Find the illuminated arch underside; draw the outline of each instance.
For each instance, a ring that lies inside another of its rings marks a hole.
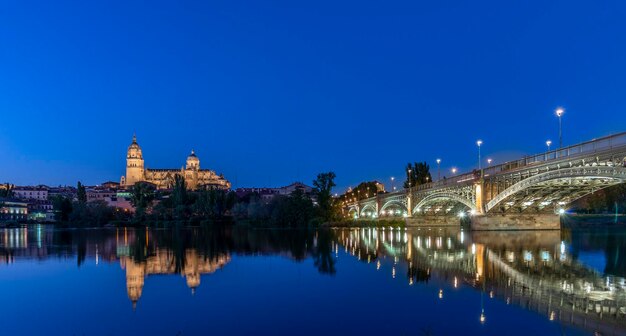
[[[453,193],[436,193],[428,196],[421,200],[415,207],[413,213],[424,213],[441,214],[454,213],[463,210],[476,210],[476,208],[472,201],[460,195]]]
[[[626,182],[626,169],[618,167],[590,168],[581,167],[563,169],[556,171],[543,173],[523,180],[506,189],[489,202],[486,207],[487,212],[499,210],[507,212],[512,209],[519,211],[529,211],[552,212],[558,207],[564,206],[584,196],[607,187]]]

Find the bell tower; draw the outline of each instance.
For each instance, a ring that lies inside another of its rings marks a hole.
[[[135,134],[133,136],[133,140],[131,144],[128,148],[126,162],[127,160],[126,170],[125,185],[129,186],[133,185],[137,182],[144,181],[144,162],[141,149],[137,142]]]

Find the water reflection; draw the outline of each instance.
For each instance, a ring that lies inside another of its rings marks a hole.
[[[483,297],[498,298],[509,304],[515,304],[546,315],[550,321],[558,320],[595,331],[614,333],[617,328],[623,331],[626,326],[626,302],[625,281],[622,275],[626,269],[621,252],[626,246],[626,235],[622,232],[608,232],[604,235],[592,232],[548,231],[514,232],[465,232],[454,229],[435,228],[412,230],[393,228],[367,229],[337,230],[338,241],[348,252],[359,260],[370,262],[375,259],[386,258],[392,259],[391,278],[397,278],[397,260],[402,260],[407,265],[406,278],[409,286],[421,282],[437,281],[436,294],[439,299],[445,298],[444,287],[451,285],[454,289],[464,284],[481,291],[480,323],[486,323],[488,312],[484,311]],[[607,262],[603,274],[578,261],[578,255],[588,247],[602,248],[607,256]],[[375,269],[380,270],[381,264],[377,261]]]
[[[587,232],[561,231],[519,232],[466,232],[450,228],[422,228],[418,229],[378,228],[340,229],[313,231],[285,230],[258,230],[230,227],[216,229],[182,228],[167,230],[122,228],[106,230],[56,230],[42,225],[27,228],[0,229],[0,263],[9,264],[26,260],[64,259],[76,258],[77,268],[89,263],[119,264],[124,273],[128,299],[133,308],[145,296],[144,285],[148,277],[159,275],[179,275],[192,294],[201,286],[203,276],[220,276],[215,273],[237,262],[237,257],[279,256],[299,263],[309,259],[319,273],[331,276],[340,272],[346,264],[338,263],[345,256],[391,278],[411,286],[432,289],[432,298],[444,302],[458,289],[464,287],[480,292],[480,305],[474,310],[476,323],[489,324],[498,313],[485,308],[487,300],[498,300],[504,304],[513,305],[537,312],[550,321],[557,321],[608,334],[626,331],[626,300],[625,283],[626,265],[623,257],[626,247],[626,231]],[[599,270],[581,262],[588,253],[604,255],[605,265]]]
[[[21,259],[67,258],[75,255],[78,268],[89,258],[93,258],[96,264],[103,262],[118,262],[126,274],[126,284],[128,296],[134,307],[142,295],[145,279],[152,275],[181,274],[193,294],[201,282],[201,275],[212,274],[231,262],[231,253],[242,255],[280,255],[299,262],[311,257],[320,274],[335,274],[335,257],[332,250],[332,231],[311,232],[294,230],[252,230],[225,228],[219,229],[180,228],[171,230],[157,230],[126,228],[110,230],[55,230],[50,227],[37,226],[33,228],[18,228],[2,229],[0,245],[0,261],[9,264]]]

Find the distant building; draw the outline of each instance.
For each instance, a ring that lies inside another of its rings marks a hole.
[[[176,175],[183,176],[187,184],[188,189],[192,190],[201,189],[217,189],[226,190],[230,189],[231,185],[222,175],[218,175],[214,171],[200,168],[200,162],[193,149],[186,162],[186,166],[180,169],[151,169],[145,168],[141,149],[137,142],[136,137],[133,135],[133,140],[127,151],[126,163],[126,175],[121,178],[120,185],[127,187],[131,186],[138,182],[146,182],[154,184],[159,189],[168,189],[172,188]]]
[[[48,198],[53,199],[51,198],[58,197],[63,197],[68,198],[72,200],[76,199],[77,195],[77,190],[75,187],[67,186],[60,186],[58,187],[50,187],[48,190]]]
[[[87,202],[99,201],[103,201],[107,198],[115,197],[117,196],[117,192],[116,190],[104,189],[88,189],[87,191],[86,189]]]
[[[39,186],[35,187],[16,187],[12,190],[16,198],[30,200],[48,200],[49,194],[48,188],[43,186]]]
[[[115,196],[107,197],[103,199],[107,204],[109,206],[119,210],[120,211],[129,212],[133,213],[135,209],[131,202],[129,197],[120,196],[120,192]]]
[[[242,198],[252,194],[256,194],[263,200],[267,202],[277,195],[278,195],[278,190],[275,188],[236,188],[235,192],[238,198]]]
[[[120,188],[120,184],[118,182],[108,181],[101,184],[102,188],[107,189],[116,189]]]
[[[304,184],[300,182],[295,182],[291,184],[290,185],[278,188],[277,189],[279,194],[282,195],[290,195],[297,190],[301,191],[305,194],[310,194],[313,190],[313,188]]]
[[[28,219],[28,203],[23,200],[15,198],[0,198],[0,220],[6,221],[7,220],[13,220],[20,221]]]
[[[304,184],[300,182],[295,182],[289,185],[277,188],[238,188],[234,191],[239,198],[242,198],[252,194],[258,194],[261,199],[267,202],[274,198],[275,196],[280,195],[286,196],[290,195],[297,190],[301,190],[304,194],[309,195],[313,192],[313,188]]]
[[[372,181],[376,186],[376,192],[379,193],[385,193],[385,188],[384,184],[380,182],[375,180],[376,181]]]
[[[14,185],[13,185],[9,183],[2,183],[4,184],[0,184],[0,190],[9,190],[14,188]]]
[[[52,201],[48,200],[29,200],[28,203],[28,219],[41,222],[51,222],[55,220],[53,206]]]

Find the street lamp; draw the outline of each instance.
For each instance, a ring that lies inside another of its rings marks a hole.
[[[438,172],[437,179],[439,182],[440,178],[440,167],[441,159],[436,159],[437,165],[437,174]]]
[[[552,143],[552,142],[551,140],[547,140],[546,143],[548,153],[550,151],[550,147]]]
[[[488,165],[490,167],[491,167],[492,159],[490,158],[487,159]]]
[[[456,174],[457,170],[457,168],[452,168],[451,171],[453,175]]]
[[[481,153],[480,148],[481,150],[481,144],[482,146],[483,142],[482,140],[477,140],[476,145],[477,143],[478,149],[478,167],[480,171],[481,169]]]
[[[394,183],[395,177],[391,177],[391,182],[392,190],[396,191],[395,190]]]
[[[564,108],[560,107],[558,107],[555,111],[556,114],[559,120],[559,149],[562,148],[562,115],[563,115],[565,111]]]

